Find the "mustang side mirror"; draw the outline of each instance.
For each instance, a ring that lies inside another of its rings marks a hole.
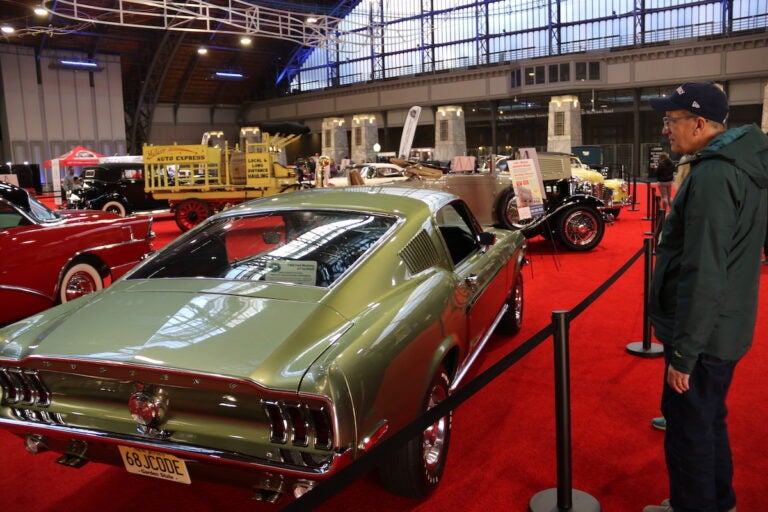
[[[478,236],[478,241],[481,245],[488,246],[496,244],[496,235],[492,233],[488,232],[481,232]]]

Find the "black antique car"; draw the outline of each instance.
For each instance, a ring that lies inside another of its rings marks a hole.
[[[141,210],[153,210],[169,208],[168,201],[155,199],[152,194],[145,191],[144,168],[142,162],[136,163],[107,163],[85,167],[81,173],[81,188],[68,196],[68,207],[76,209],[89,209],[109,211],[125,216]]]
[[[498,160],[494,172],[462,173],[449,173],[432,180],[430,174],[422,174],[416,165],[405,169],[411,178],[397,183],[399,185],[448,191],[462,197],[470,206],[482,224],[494,225],[513,230],[520,230],[528,239],[539,235],[559,241],[566,248],[573,251],[587,251],[597,246],[603,238],[606,222],[612,222],[613,218],[605,202],[597,197],[576,191],[577,181],[573,179],[569,157],[554,153],[539,153],[538,158],[546,196],[543,200],[544,214],[533,218],[521,218],[510,174],[505,159]]]

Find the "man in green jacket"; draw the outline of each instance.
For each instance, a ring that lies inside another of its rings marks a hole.
[[[736,510],[736,498],[732,485],[733,467],[726,422],[726,397],[736,364],[751,346],[756,318],[761,267],[760,260],[768,213],[768,138],[755,124],[726,130],[729,107],[725,93],[713,83],[684,83],[669,96],[650,100],[654,110],[665,112],[663,134],[668,136],[672,152],[690,157],[691,170],[681,185],[664,224],[657,252],[650,298],[650,313],[655,335],[664,345],[666,364],[661,409],[666,419],[665,450],[671,498],[660,506],[647,506],[643,512],[723,512]]]

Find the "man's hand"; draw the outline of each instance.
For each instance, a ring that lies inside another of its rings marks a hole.
[[[668,385],[675,391],[681,394],[690,389],[689,383],[690,375],[681,372],[675,369],[670,365],[668,368],[666,380]]]

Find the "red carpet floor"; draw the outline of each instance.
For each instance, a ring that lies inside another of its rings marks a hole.
[[[625,349],[628,343],[642,340],[643,257],[639,258],[622,277],[571,323],[570,354],[573,487],[594,497],[607,512],[639,512],[646,504],[658,503],[668,496],[662,444],[664,434],[649,427],[651,418],[658,415],[663,365],[661,358],[650,359],[629,355]],[[548,339],[458,408],[454,414],[452,442],[444,479],[434,494],[422,502],[393,496],[380,489],[375,474],[365,475],[317,509],[323,511],[527,511],[529,501],[537,492],[556,487],[553,341]],[[0,505],[21,507],[24,511],[138,511],[182,510],[186,512],[239,511],[272,512],[281,507],[250,501],[250,491],[199,482],[184,486],[128,474],[121,468],[90,464],[77,471],[54,464],[55,454],[28,455],[17,438],[0,431]],[[645,207],[639,204],[636,211],[623,211],[619,220],[608,228],[602,244],[586,254],[554,251],[551,242],[538,238],[530,242],[531,265],[525,269],[525,326],[514,338],[493,338],[477,373],[490,366],[548,324],[553,310],[571,310],[641,249],[645,231],[649,230]],[[754,347],[738,366],[729,400],[729,422],[736,470],[735,479],[739,512],[756,512],[768,509],[765,476],[768,472],[768,409],[763,405],[768,397],[768,387],[764,369],[768,364],[768,264],[762,269],[761,305]],[[161,215],[156,222],[158,247],[179,234],[173,220]]]

